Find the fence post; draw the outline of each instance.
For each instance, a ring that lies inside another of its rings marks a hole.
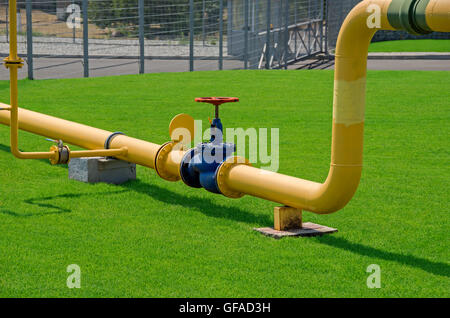
[[[88,0],[83,0],[82,2],[83,22],[83,59],[84,73],[84,77],[89,77],[89,66],[88,45],[89,47],[88,38]]]
[[[328,0],[325,0],[325,8],[324,12],[325,16],[325,53],[328,57],[328,25],[329,21],[328,14]]]
[[[287,69],[288,67],[288,59],[289,31],[289,0],[286,0],[284,1],[285,5],[285,24],[284,41],[284,68]]]
[[[324,37],[323,33],[324,21],[324,0],[322,0],[320,6],[320,15],[321,19],[320,26],[320,50],[322,54],[324,51],[323,41]]]
[[[232,31],[233,15],[233,1],[229,0],[227,0],[227,51],[229,55],[233,50],[232,49],[232,39],[233,35]]]
[[[248,40],[249,22],[248,20],[249,16],[249,2],[248,0],[244,0],[244,69],[248,69]]]
[[[6,40],[8,44],[9,42],[9,2],[7,6],[5,6],[6,22]]]
[[[219,3],[219,66],[218,64],[219,70],[221,70],[223,69],[223,0],[220,0]]]
[[[297,57],[297,32],[295,29],[294,34],[294,58],[296,61]],[[294,24],[297,24],[297,1],[294,1]]]
[[[266,69],[270,69],[270,45],[271,25],[271,0],[267,0],[266,11],[267,28],[266,29],[266,48],[265,57],[266,61],[265,66]]]
[[[311,18],[312,20],[311,11],[311,0],[308,0],[308,30],[307,28],[308,34],[308,41],[307,54],[310,55],[311,53],[311,35],[312,29]]]
[[[190,33],[189,62],[189,71],[194,71],[194,0],[189,0],[189,27]]]
[[[72,27],[72,34],[73,44],[77,43],[76,42],[75,37],[76,39],[76,27],[75,22]],[[72,7],[73,8],[75,4],[75,0],[73,0],[71,1]],[[72,10],[73,12],[73,9]]]
[[[26,0],[26,21],[27,29],[26,27],[27,39],[27,59],[28,75],[28,79],[32,80],[34,79],[33,70],[33,46],[32,25],[32,0]]]
[[[144,28],[144,0],[139,0],[138,3],[139,26],[139,74],[142,74],[146,71],[144,70],[145,64],[145,54],[144,47],[145,49]]]
[[[206,27],[205,21],[206,15],[205,17],[206,5],[205,0],[203,0],[202,7],[202,42],[204,47],[205,45]]]

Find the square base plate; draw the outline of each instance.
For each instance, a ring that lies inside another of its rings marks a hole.
[[[259,232],[263,234],[277,239],[285,237],[299,236],[304,237],[317,236],[321,236],[321,235],[334,233],[338,231],[337,229],[309,222],[307,222],[302,224],[302,228],[283,231],[279,231],[275,230],[271,227],[261,228],[254,228],[254,230]]]

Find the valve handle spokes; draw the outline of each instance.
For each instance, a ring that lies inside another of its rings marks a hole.
[[[225,103],[235,102],[239,102],[239,98],[233,97],[198,97],[200,98],[195,98],[195,101],[198,102],[207,103],[211,104],[215,106],[215,118],[219,118],[219,106]]]
[[[200,98],[195,98],[195,101],[198,102],[209,103],[215,105],[220,105],[225,103],[234,102],[239,102],[239,98],[233,97],[198,97]]]

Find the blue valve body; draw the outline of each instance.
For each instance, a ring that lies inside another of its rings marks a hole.
[[[221,193],[217,185],[217,168],[229,157],[236,151],[236,146],[232,143],[223,143],[222,132],[223,128],[219,118],[215,118],[211,125],[211,142],[198,144],[197,146],[186,153],[182,160],[180,168],[180,174],[184,182],[191,187],[199,188],[203,187],[208,191],[215,193]]]

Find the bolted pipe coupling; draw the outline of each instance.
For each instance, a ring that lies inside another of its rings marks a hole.
[[[49,159],[52,165],[63,164],[68,164],[70,160],[70,148],[66,145],[64,145],[62,140],[58,140],[56,145],[54,145],[50,147],[50,151],[55,153],[55,156],[50,158]]]
[[[169,159],[170,154],[179,143],[174,141],[170,141],[163,144],[159,149],[156,154],[154,164],[155,170],[158,175],[163,179],[169,181],[177,181],[181,178],[179,175],[175,175],[169,171],[168,172],[167,166],[167,162]]]
[[[431,33],[432,31],[427,24],[426,17],[426,8],[430,0],[392,0],[387,13],[389,23],[395,28],[399,30],[404,30],[411,34],[416,35],[422,35]]]

